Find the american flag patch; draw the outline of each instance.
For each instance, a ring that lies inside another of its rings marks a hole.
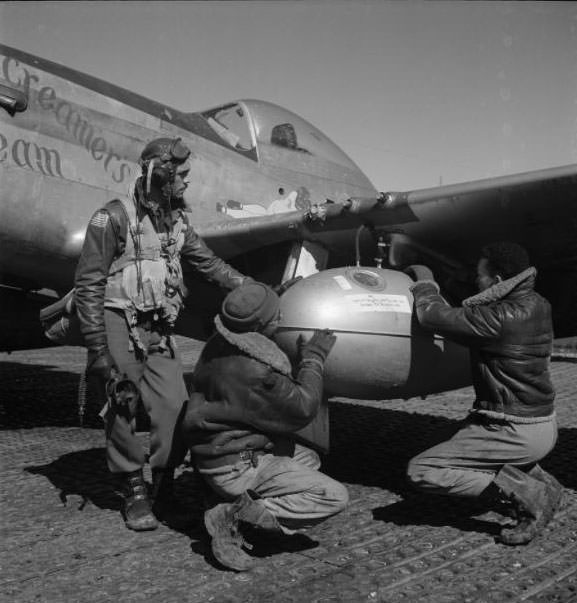
[[[108,224],[109,216],[108,212],[101,210],[94,215],[91,220],[90,225],[100,228],[103,228]]]

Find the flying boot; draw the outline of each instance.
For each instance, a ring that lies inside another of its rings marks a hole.
[[[136,531],[147,531],[157,529],[158,523],[152,512],[143,475],[141,470],[124,474],[125,481],[124,486],[124,497],[123,514],[126,525],[129,529]]]
[[[557,488],[563,490],[563,487],[554,476],[546,471],[537,463],[531,470],[527,472],[527,475],[537,480],[549,485],[554,488]]]
[[[254,560],[244,551],[243,547],[249,548],[242,534],[240,524],[243,522],[261,530],[282,533],[280,526],[274,516],[264,505],[253,498],[258,496],[247,491],[241,494],[233,503],[222,503],[205,512],[204,519],[206,528],[212,539],[211,546],[214,556],[223,566],[238,571],[246,571],[254,567]]]
[[[554,481],[543,481],[511,465],[504,465],[495,478],[494,483],[504,495],[510,500],[514,507],[518,523],[513,528],[503,528],[498,539],[505,544],[512,545],[526,544],[539,534],[552,518],[560,504],[563,489],[559,483],[551,476]],[[544,477],[541,469],[531,469],[536,476]]]
[[[272,537],[282,536],[286,534],[281,527],[276,517],[268,510],[264,504],[256,501],[263,499],[260,495],[253,490],[248,489],[245,493],[252,503],[243,507],[243,509],[239,516],[240,522],[248,525],[257,532]]]
[[[494,482],[491,482],[483,492],[478,497],[478,502],[483,512],[490,511],[494,511],[506,517],[517,520],[517,508],[513,503],[510,498],[508,498]]]

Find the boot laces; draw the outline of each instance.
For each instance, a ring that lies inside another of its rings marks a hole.
[[[129,499],[139,500],[140,499],[147,499],[148,497],[146,487],[144,483],[140,480],[130,480],[128,484],[128,490],[126,498]]]

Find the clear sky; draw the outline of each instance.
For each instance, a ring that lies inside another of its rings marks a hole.
[[[0,40],[5,44],[78,69],[182,110],[197,111],[240,98],[257,98],[278,103],[308,119],[335,141],[361,167],[379,190],[409,190],[577,162],[577,2],[477,2],[289,1],[258,2],[1,2],[0,7]]]

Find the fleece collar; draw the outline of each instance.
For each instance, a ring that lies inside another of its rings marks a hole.
[[[263,335],[257,332],[236,333],[231,331],[224,326],[219,316],[216,316],[214,320],[217,330],[224,339],[237,348],[251,357],[267,365],[281,373],[288,376],[292,376],[292,369],[291,364],[287,356],[277,345],[274,341]]]
[[[520,284],[536,276],[536,268],[530,267],[522,272],[506,280],[499,282],[475,295],[463,300],[462,306],[469,307],[486,304],[497,301],[505,297]]]

